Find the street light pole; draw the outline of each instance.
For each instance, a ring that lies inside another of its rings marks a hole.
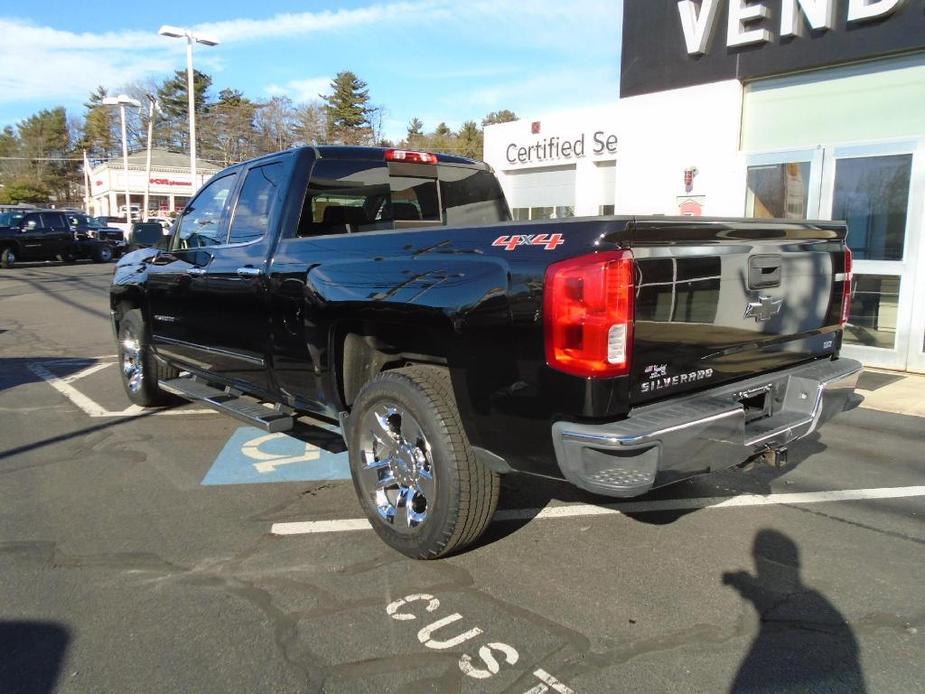
[[[141,103],[123,94],[116,97],[108,97],[104,98],[102,103],[109,106],[118,105],[120,109],[122,145],[123,157],[123,170],[126,216],[126,220],[127,224],[131,225],[130,193],[129,188],[128,165],[128,154],[126,124],[126,106],[132,106],[139,108]]]
[[[156,98],[150,94],[146,94],[149,104],[149,112],[147,134],[146,171],[145,182],[144,207],[142,219],[147,222],[148,217],[150,190],[152,149],[153,123],[155,110],[160,111]]]
[[[121,132],[123,156],[123,172],[126,213],[126,223],[131,225],[130,194],[129,190],[128,169],[128,155],[126,125],[126,118],[125,103],[120,102]]]
[[[194,192],[198,189],[197,178],[197,148],[195,114],[195,98],[194,81],[193,58],[193,38],[191,34],[187,33],[186,37],[187,41],[187,71],[188,93],[189,126],[190,148],[190,166],[192,185],[192,189]]]
[[[191,30],[164,24],[159,31],[159,35],[175,38],[185,38],[187,42],[187,77],[190,145],[190,170],[192,182],[192,193],[198,189],[197,174],[196,134],[195,113],[195,101],[193,59],[193,43],[199,43],[203,45],[212,46],[218,45],[218,40],[202,35],[193,33]]]

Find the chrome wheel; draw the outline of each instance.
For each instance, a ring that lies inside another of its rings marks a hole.
[[[371,500],[381,519],[400,532],[410,532],[427,521],[435,502],[435,483],[431,449],[419,423],[406,409],[391,403],[382,403],[368,410],[358,424],[360,428],[360,467],[358,479],[364,494]]]
[[[124,333],[121,343],[122,361],[122,369],[124,378],[130,392],[137,393],[141,390],[143,383],[144,373],[142,347],[138,338],[134,336],[130,331]]]

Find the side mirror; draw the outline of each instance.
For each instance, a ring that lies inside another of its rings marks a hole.
[[[171,236],[163,236],[154,244],[154,248],[160,251],[165,251],[169,249]]]

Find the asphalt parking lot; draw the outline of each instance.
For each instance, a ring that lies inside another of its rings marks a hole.
[[[923,419],[858,407],[792,449],[787,469],[735,470],[671,487],[626,504],[587,495],[563,485],[516,477],[505,478],[498,518],[477,548],[437,562],[413,562],[387,548],[364,524],[335,438],[320,430],[303,437],[269,436],[191,405],[157,412],[130,407],[118,379],[106,297],[112,265],[65,265],[27,264],[0,273],[0,692],[576,692],[866,691],[925,692],[925,473]]]

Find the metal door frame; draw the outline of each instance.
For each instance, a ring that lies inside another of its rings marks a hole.
[[[901,277],[897,314],[896,338],[894,349],[847,344],[841,349],[844,355],[861,360],[865,365],[889,369],[902,370],[910,368],[921,370],[925,367],[925,357],[922,353],[922,329],[925,324],[925,310],[915,305],[925,299],[925,292],[921,286],[925,273],[919,272],[923,230],[923,200],[925,194],[925,167],[922,141],[908,140],[850,145],[832,146],[824,148],[821,172],[820,218],[831,219],[834,199],[836,169],[838,160],[897,155],[912,155],[903,260],[854,260],[854,275],[884,275]],[[916,356],[911,348],[917,339],[919,350]]]

